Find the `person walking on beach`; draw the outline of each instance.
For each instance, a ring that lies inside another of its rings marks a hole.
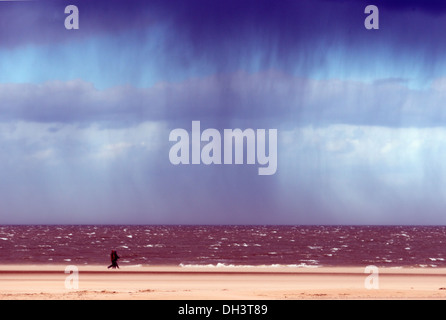
[[[119,267],[117,263],[117,261],[120,257],[117,255],[117,251],[116,250],[112,250],[110,255],[111,259],[111,263],[113,263],[107,267],[110,268],[114,268],[112,269],[118,268],[119,270]]]

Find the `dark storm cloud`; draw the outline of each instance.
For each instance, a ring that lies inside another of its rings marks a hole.
[[[383,8],[391,10],[404,11],[418,11],[423,12],[434,15],[442,15],[446,13],[446,3],[441,0],[428,0],[424,1],[416,0],[377,0],[372,3]]]
[[[177,1],[143,1],[139,0],[121,1],[57,1],[43,0],[32,2],[0,2],[0,42],[2,49],[27,44],[42,44],[62,42],[105,34],[115,34],[133,30],[145,34],[153,25],[164,24],[170,28],[166,41],[165,54],[171,54],[170,59],[179,65],[186,66],[191,63],[190,58],[202,59],[220,69],[239,66],[252,58],[252,54],[257,54],[261,66],[287,67],[298,64],[300,68],[310,68],[324,63],[327,52],[334,47],[341,46],[358,54],[365,54],[360,51],[377,49],[377,45],[393,48],[395,55],[410,48],[417,51],[422,47],[425,55],[444,53],[445,47],[442,33],[446,26],[445,19],[439,19],[446,11],[446,5],[440,1],[374,1],[380,10],[381,31],[375,33],[365,30],[364,25],[366,1],[254,0],[207,1],[203,0]],[[66,16],[63,9],[69,4],[78,5],[80,13],[80,29],[73,32],[65,30],[63,22]],[[413,16],[408,18],[407,11]]]
[[[0,48],[12,48],[27,44],[46,44],[69,41],[102,34],[107,34],[124,31],[130,29],[142,28],[153,23],[152,15],[147,13],[143,1],[91,1],[75,0],[71,1],[45,0],[37,0],[35,1],[18,1],[0,2]],[[76,5],[79,9],[80,28],[74,32],[70,32],[64,28],[64,22],[67,15],[64,8],[69,5]]]
[[[252,74],[241,73],[209,77],[201,79],[193,79],[178,83],[161,83],[149,88],[137,88],[130,86],[121,86],[99,91],[91,84],[80,80],[67,82],[47,82],[43,84],[0,84],[0,118],[3,122],[20,120],[47,123],[59,123],[86,124],[99,123],[108,127],[128,127],[146,121],[161,121],[176,125],[190,124],[191,120],[204,120],[216,127],[238,123],[262,126],[267,122],[269,127],[283,125],[325,125],[335,123],[374,125],[395,127],[404,126],[416,126],[421,127],[442,125],[446,124],[446,114],[443,109],[445,81],[440,79],[434,82],[429,89],[419,90],[407,88],[404,80],[398,79],[379,80],[373,83],[364,83],[355,81],[329,80],[312,80],[292,77],[281,73],[271,72]]]

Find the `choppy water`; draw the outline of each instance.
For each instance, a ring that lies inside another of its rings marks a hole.
[[[73,226],[62,226],[0,226],[0,263],[48,263],[109,265],[109,251],[116,249],[121,258],[120,265],[175,265],[188,266],[193,265],[236,266],[240,265],[331,266],[365,265],[390,266],[446,267],[446,227],[442,226],[145,226],[101,226],[97,225]]]

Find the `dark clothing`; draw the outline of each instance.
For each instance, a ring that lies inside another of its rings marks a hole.
[[[116,251],[114,250],[113,249],[110,256],[111,258],[111,262],[112,264],[107,267],[110,268],[119,268],[118,263],[117,265],[117,261],[120,257],[118,256]]]

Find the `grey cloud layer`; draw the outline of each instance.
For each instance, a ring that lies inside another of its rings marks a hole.
[[[19,120],[36,122],[75,123],[83,124],[100,123],[106,126],[129,126],[146,121],[189,122],[196,119],[214,122],[230,121],[267,122],[273,125],[292,123],[302,125],[309,124],[322,125],[334,123],[359,124],[386,126],[437,126],[446,124],[446,114],[443,103],[446,99],[445,79],[437,79],[427,90],[417,90],[408,88],[404,81],[397,80],[379,81],[372,83],[335,80],[311,80],[291,77],[279,73],[270,72],[251,75],[244,73],[189,80],[179,83],[161,83],[149,88],[137,88],[130,86],[122,86],[98,91],[92,84],[80,80],[65,82],[48,82],[41,84],[0,84],[0,120],[5,121]]]

